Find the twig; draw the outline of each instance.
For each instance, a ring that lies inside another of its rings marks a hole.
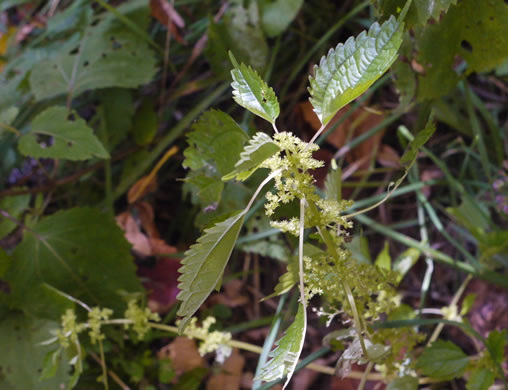
[[[108,373],[108,374],[115,383],[123,390],[130,390],[130,387],[125,384],[119,377],[115,372],[110,369],[109,368]],[[95,352],[90,352],[90,356],[98,363],[101,364],[101,361],[97,354],[93,353]]]

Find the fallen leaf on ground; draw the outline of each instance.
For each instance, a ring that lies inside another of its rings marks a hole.
[[[245,358],[241,355],[237,349],[233,349],[231,356],[225,361],[219,374],[211,377],[207,383],[207,390],[237,390],[240,388],[242,373],[245,362]]]
[[[158,355],[159,359],[167,358],[171,359],[174,368],[178,376],[195,368],[204,367],[204,360],[200,355],[195,341],[186,337],[178,336],[174,340],[173,342],[164,347],[159,350]]]

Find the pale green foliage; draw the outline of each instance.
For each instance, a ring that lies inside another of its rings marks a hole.
[[[109,154],[99,140],[94,134],[92,129],[88,127],[85,121],[73,113],[75,120],[69,119],[67,108],[55,106],[49,108],[37,116],[32,122],[31,131],[20,138],[19,143],[19,149],[22,154],[33,157],[40,158],[55,158],[73,160],[85,160],[94,157],[105,158],[109,158]]]
[[[279,148],[267,134],[260,132],[258,132],[251,138],[240,155],[240,159],[235,165],[235,169],[221,178],[224,180],[230,180],[236,177],[237,180],[243,181],[252,175],[264,161],[280,150]]]
[[[418,388],[418,378],[408,375],[401,377],[395,379],[389,383],[388,384],[386,388],[388,390],[417,390]]]
[[[269,37],[273,37],[279,35],[286,29],[296,16],[303,3],[303,0],[264,0],[260,2],[261,6],[261,17],[263,28]]]
[[[234,67],[231,71],[233,80],[232,84],[234,100],[240,105],[255,114],[263,118],[271,123],[274,123],[279,114],[280,110],[277,98],[272,88],[267,85],[261,78],[255,70],[244,64],[239,65],[230,51],[230,57]]]
[[[156,72],[156,58],[146,42],[135,33],[127,29],[113,16],[109,16],[97,25],[88,28],[76,48],[78,53],[64,51],[50,59],[41,62],[38,66],[34,68],[30,76],[30,86],[37,100],[49,98],[62,94],[71,93],[76,96],[87,90],[110,87],[116,87],[133,88],[151,81]],[[138,17],[139,14],[148,21],[149,12],[144,2],[136,1],[117,8],[119,12]]]
[[[268,382],[288,376],[284,386],[286,386],[289,381],[298,361],[299,356],[302,348],[305,335],[306,324],[305,323],[304,306],[300,304],[294,321],[287,330],[285,335],[276,343],[277,347],[269,355],[273,358],[263,366],[260,374],[254,379]]]
[[[447,380],[462,376],[466,368],[470,361],[469,357],[456,345],[449,341],[436,340],[430,347],[425,349],[423,353],[418,359],[416,367],[424,373],[422,374],[435,378]]]
[[[182,302],[177,314],[185,317],[180,324],[179,328],[181,333],[184,330],[191,317],[198,309],[211,292],[220,285],[223,273],[232,251],[242,225],[244,217],[244,212],[231,217],[224,221],[217,224],[211,228],[205,230],[205,234],[198,239],[197,243],[191,246],[189,250],[185,252],[185,257],[182,261],[182,265],[179,270],[181,274],[179,278],[179,286],[180,292],[177,297]]]
[[[374,23],[367,32],[362,32],[357,38],[350,37],[344,44],[340,43],[335,49],[330,49],[327,55],[322,57],[319,66],[314,66],[314,76],[310,77],[310,100],[318,117],[323,125],[327,124],[339,109],[363,93],[390,67],[397,57],[397,53],[402,41],[402,23],[392,16],[389,20],[381,25]]]

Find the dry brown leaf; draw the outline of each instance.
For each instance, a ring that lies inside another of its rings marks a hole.
[[[179,336],[174,339],[174,341],[158,351],[158,355],[159,359],[167,358],[171,359],[172,363],[177,375],[181,375],[183,373],[199,367],[204,367],[204,359],[200,355],[195,341],[186,337]]]
[[[421,177],[420,178],[422,182],[426,182],[431,180],[434,179],[442,178],[443,176],[443,172],[439,169],[433,168],[429,168],[431,169],[426,169],[421,173]],[[430,197],[432,187],[430,186],[425,186],[422,188],[422,192],[426,198]]]
[[[158,186],[157,183],[157,179],[155,175],[149,175],[141,178],[129,189],[127,197],[129,204],[131,204],[148,194],[156,191]]]
[[[132,246],[135,251],[144,256],[150,256],[152,252],[151,246],[148,237],[142,233],[132,215],[127,211],[126,212],[119,214],[116,218],[117,223],[120,227],[125,233],[125,237]]]
[[[157,238],[150,237],[149,240],[151,248],[151,255],[154,256],[162,256],[167,255],[174,254],[178,252],[178,248],[168,245],[164,240]]]
[[[167,27],[171,32],[171,33],[179,43],[185,43],[185,42],[180,33],[178,28],[183,28],[185,25],[185,21],[174,8],[172,4],[166,0],[150,0],[151,13],[153,17],[159,21],[163,25]]]
[[[379,114],[374,107],[369,109],[365,108],[357,109],[347,118],[328,136],[327,141],[340,150],[345,144],[347,139],[353,139],[357,137],[383,122],[384,116]],[[368,167],[370,159],[379,147],[381,139],[384,133],[384,129],[369,138],[351,150],[347,151],[346,158],[348,162],[352,163],[368,156],[363,162],[360,168],[364,169]],[[305,121],[316,131],[320,128],[321,124],[315,113],[313,112],[311,102],[304,102],[299,106]],[[330,128],[346,114],[350,109],[349,105],[339,110],[337,113],[326,127],[325,132]],[[351,130],[354,134],[348,134]]]
[[[382,144],[379,151],[377,156],[377,160],[379,164],[385,167],[389,167],[398,168],[400,167],[400,157],[396,151],[392,147],[388,145]]]
[[[233,349],[231,356],[225,361],[222,367],[221,373],[210,378],[207,383],[207,390],[236,390],[240,389],[243,368],[245,363],[245,358],[239,353],[237,349]]]
[[[159,238],[160,236],[157,228],[154,222],[154,212],[153,208],[149,203],[145,202],[138,202],[135,206],[138,213],[138,217],[141,223],[141,225],[146,233],[150,238]]]
[[[244,282],[240,280],[232,280],[224,284],[224,293],[215,294],[211,299],[215,303],[219,303],[227,306],[232,308],[244,305],[249,303],[249,298],[241,293],[241,291],[244,285]]]

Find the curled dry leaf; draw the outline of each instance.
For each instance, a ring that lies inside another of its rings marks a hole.
[[[152,16],[156,19],[163,25],[167,27],[175,38],[179,43],[185,43],[185,42],[177,28],[182,28],[185,26],[185,22],[183,18],[178,13],[170,2],[166,0],[150,0],[150,4],[151,12]]]
[[[199,367],[204,367],[204,360],[200,355],[195,341],[186,337],[179,336],[175,338],[173,342],[159,350],[158,355],[158,359],[170,358],[177,375],[178,376],[186,372]]]
[[[125,237],[130,244],[132,245],[134,250],[138,253],[144,256],[150,256],[152,252],[150,242],[147,236],[141,232],[141,231],[133,216],[127,211],[118,215],[116,218],[117,223],[120,227],[125,233]]]
[[[237,349],[233,349],[231,356],[225,361],[219,374],[211,377],[207,383],[207,390],[239,390],[241,382],[243,369],[245,362],[245,358],[241,355]]]

